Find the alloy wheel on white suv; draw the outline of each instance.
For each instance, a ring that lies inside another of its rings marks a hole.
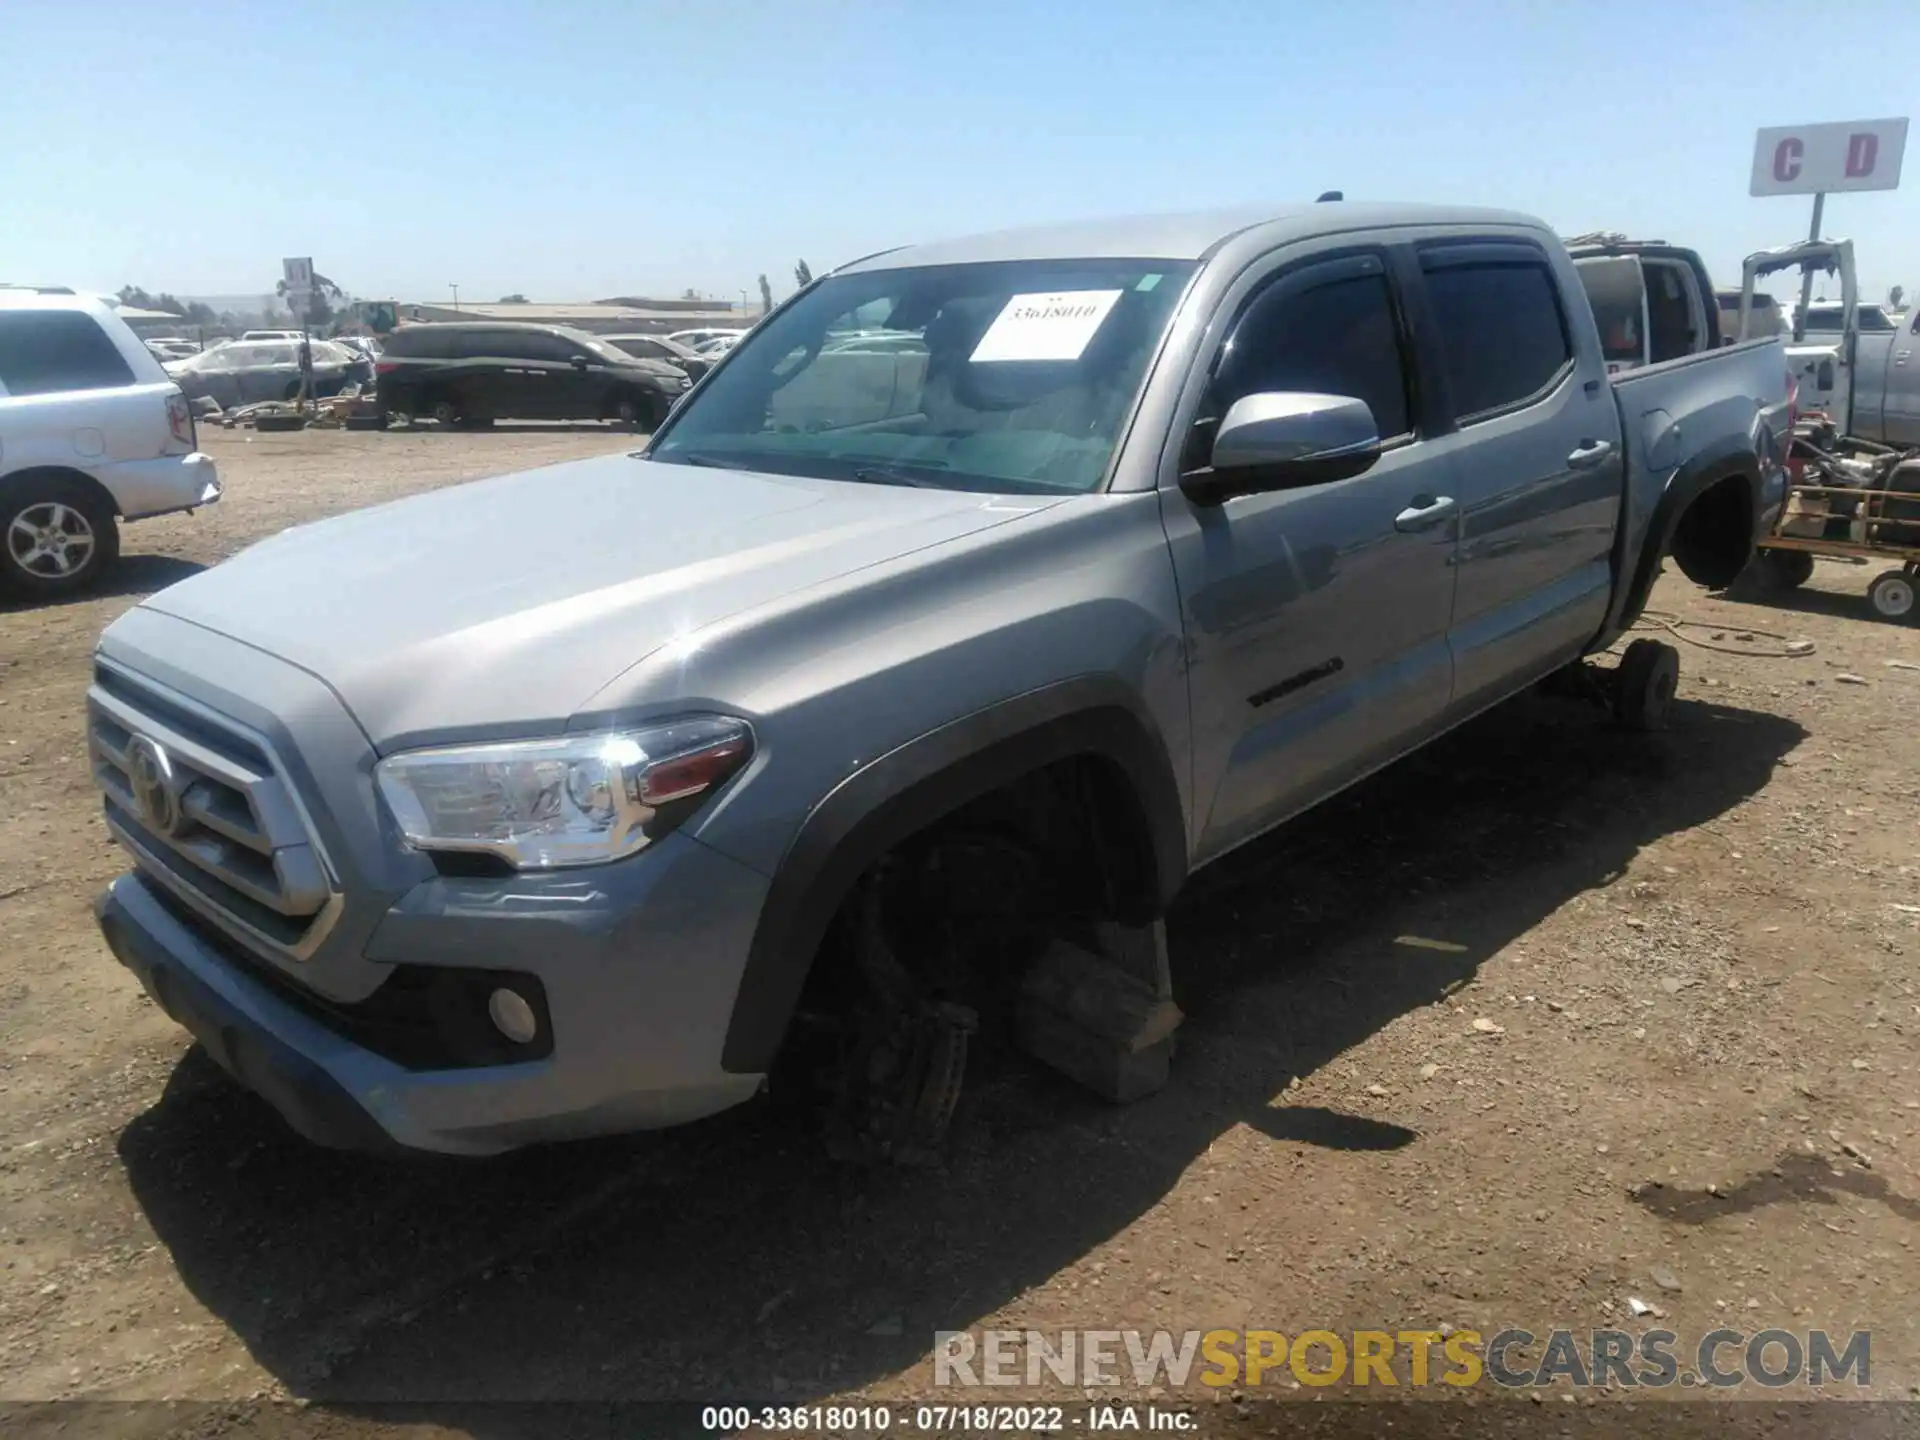
[[[111,509],[72,480],[58,477],[11,486],[0,498],[0,587],[43,597],[78,590],[90,585],[118,554],[118,535]]]

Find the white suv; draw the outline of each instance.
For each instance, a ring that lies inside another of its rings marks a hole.
[[[112,566],[119,552],[118,522],[196,508],[219,500],[221,491],[213,459],[196,451],[196,434],[188,403],[158,361],[108,305],[93,297],[0,289],[0,589],[46,599],[85,588]]]

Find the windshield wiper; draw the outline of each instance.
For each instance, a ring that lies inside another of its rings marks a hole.
[[[943,488],[934,481],[888,468],[867,466],[852,471],[852,479],[867,483],[881,483],[921,488]]]

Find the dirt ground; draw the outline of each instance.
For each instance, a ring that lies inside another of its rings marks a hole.
[[[376,1402],[405,1398],[454,1426],[462,1403],[493,1398],[802,1401],[927,1395],[933,1331],[976,1327],[1505,1329],[1630,1325],[1637,1298],[1688,1342],[1714,1328],[1872,1331],[1872,1396],[1920,1395],[1920,1098],[1913,1038],[1920,1029],[1920,631],[1873,620],[1861,597],[1872,571],[1823,563],[1807,590],[1765,606],[1708,596],[1668,576],[1653,603],[1734,652],[1780,648],[1753,628],[1814,641],[1812,655],[1766,658],[1683,645],[1682,703],[1669,733],[1629,738],[1581,703],[1533,697],[1514,702],[1196,878],[1169,925],[1178,998],[1189,1015],[1172,1085],[1144,1103],[1112,1110],[1035,1071],[969,1096],[944,1170],[852,1178],[774,1109],[755,1105],[693,1129],[472,1163],[380,1161],[314,1150],[223,1077],[145,997],[98,940],[88,904],[122,863],[99,821],[81,740],[89,651],[100,628],[144,594],[287,525],[474,476],[631,447],[631,438],[586,425],[468,435],[209,432],[228,493],[211,511],[131,527],[111,592],[68,605],[0,611],[0,1399],[309,1399],[338,1435],[385,1432]]]

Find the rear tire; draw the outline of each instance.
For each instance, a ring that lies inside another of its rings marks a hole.
[[[1916,617],[1916,587],[1914,575],[1904,568],[1884,571],[1871,582],[1868,592],[1869,603],[1877,615],[1884,619],[1911,623]]]
[[[1813,555],[1805,551],[1768,549],[1758,553],[1757,566],[1768,588],[1778,591],[1786,591],[1798,588],[1811,578],[1815,568]]]
[[[55,599],[89,589],[119,558],[119,537],[113,507],[97,490],[79,478],[58,474],[23,477],[0,487],[0,590],[33,599]]]
[[[1615,673],[1613,704],[1614,718],[1623,727],[1640,733],[1666,729],[1677,690],[1680,657],[1674,647],[1657,641],[1641,639],[1629,645]]]
[[[630,430],[648,432],[657,427],[656,407],[643,396],[630,392],[616,397],[612,415],[615,422]]]
[[[458,424],[462,417],[459,407],[450,400],[442,399],[433,403],[430,410],[431,418],[439,425],[445,428],[452,428]]]

